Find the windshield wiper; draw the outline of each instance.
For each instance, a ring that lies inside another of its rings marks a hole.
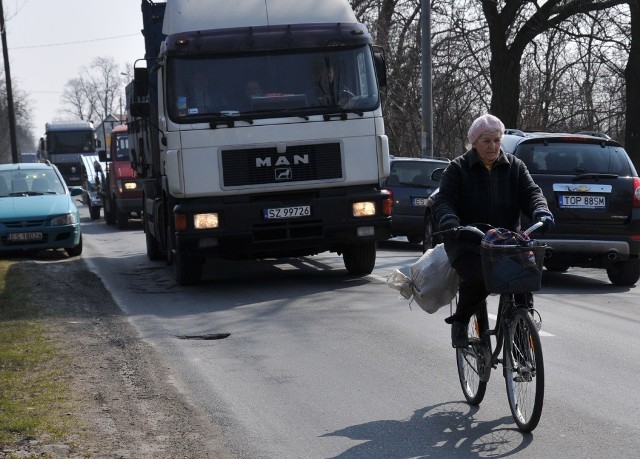
[[[324,120],[327,121],[337,117],[343,120],[348,120],[347,113],[353,113],[359,115],[360,117],[364,116],[364,111],[350,108],[340,107],[342,106],[329,106],[326,108],[333,112],[331,113],[324,113],[323,116]]]

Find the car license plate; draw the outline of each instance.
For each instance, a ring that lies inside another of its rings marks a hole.
[[[564,208],[606,208],[606,196],[574,195],[559,195],[559,207]]]
[[[311,206],[291,206],[287,207],[273,208],[263,209],[263,215],[264,219],[282,219],[303,217],[311,215]]]
[[[21,242],[40,241],[44,238],[42,232],[22,232],[20,233],[10,233],[8,236],[8,240],[11,242]]]
[[[428,198],[424,197],[415,197],[413,198],[412,199],[412,205],[415,206],[426,207]]]

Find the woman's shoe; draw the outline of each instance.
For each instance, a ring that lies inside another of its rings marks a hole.
[[[468,346],[467,324],[463,322],[455,321],[451,323],[451,330],[452,346],[455,348],[464,348]]]

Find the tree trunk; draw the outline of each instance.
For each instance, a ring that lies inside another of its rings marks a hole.
[[[640,86],[637,81],[640,81],[640,0],[629,0],[630,13],[631,17],[631,43],[628,61],[625,71],[626,93],[626,107],[625,148],[637,169],[640,167]]]
[[[521,68],[520,61],[521,55],[515,56],[510,53],[503,50],[498,51],[494,50],[492,45],[492,55],[490,63],[491,87],[492,91],[490,109],[492,114],[500,119],[507,128],[517,128],[518,118],[520,107],[519,101]]]

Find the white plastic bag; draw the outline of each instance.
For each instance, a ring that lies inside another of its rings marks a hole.
[[[442,243],[426,251],[415,263],[410,266],[410,277],[397,270],[387,279],[387,284],[392,288],[398,290],[403,297],[409,299],[413,298],[423,310],[430,314],[434,313],[442,307],[451,303],[456,295],[459,282],[459,277],[451,266]]]

